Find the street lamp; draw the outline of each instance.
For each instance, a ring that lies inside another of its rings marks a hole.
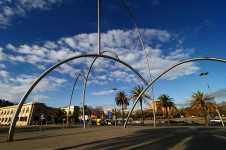
[[[224,127],[224,123],[222,119],[219,111],[216,104],[211,90],[208,83],[206,78],[205,75],[208,75],[209,72],[204,72],[206,73],[200,73],[200,77],[201,76],[203,75],[207,84],[208,87],[212,98],[215,106],[216,108],[216,110],[219,116],[222,123],[223,128]]]
[[[114,92],[114,113],[115,125],[116,127],[116,114],[115,111],[116,113],[115,104],[115,91],[118,89],[114,88],[112,89]]]

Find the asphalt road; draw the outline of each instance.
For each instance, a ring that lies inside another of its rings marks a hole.
[[[163,150],[167,149],[172,150],[178,150],[182,149],[191,150],[226,150],[226,128],[218,126],[205,127],[203,126],[173,126],[169,127],[165,126],[158,127],[146,126],[129,126],[125,129],[120,126],[97,126],[89,127],[86,129],[77,126],[72,128],[50,127],[45,127],[40,132],[38,127],[34,127],[18,128],[15,133],[13,142],[6,142],[8,133],[6,131],[7,129],[0,128],[0,149],[53,149],[57,150],[64,149],[62,150],[71,149],[110,149],[114,150],[119,149],[127,149],[131,150],[134,149]]]

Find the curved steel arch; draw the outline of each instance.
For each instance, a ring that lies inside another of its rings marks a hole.
[[[226,64],[226,60],[224,59],[215,58],[211,58],[207,57],[208,58],[202,57],[200,58],[198,58],[188,59],[177,63],[167,69],[160,74],[147,85],[144,89],[139,95],[133,105],[131,110],[128,115],[126,121],[124,125],[124,128],[126,128],[127,123],[130,116],[136,104],[141,96],[154,82],[163,75],[169,71],[177,66],[178,66],[185,63],[192,61],[203,60],[209,60],[218,61],[225,62]]]
[[[13,141],[14,132],[16,123],[16,121],[18,118],[19,113],[22,107],[22,106],[31,92],[34,88],[42,79],[43,78],[53,70],[59,66],[69,61],[80,58],[87,57],[95,57],[97,56],[107,58],[118,62],[126,66],[131,69],[134,73],[136,73],[139,77],[144,83],[145,85],[149,85],[148,84],[145,80],[136,70],[126,63],[122,61],[112,57],[105,55],[91,54],[88,54],[84,55],[74,56],[64,60],[54,65],[47,70],[37,78],[35,82],[33,82],[33,83],[26,92],[21,99],[18,105],[14,115],[12,121],[10,125],[9,134],[7,140],[8,141]]]
[[[77,77],[74,83],[73,88],[71,94],[69,105],[67,116],[67,125],[69,123],[68,118],[69,118],[69,114],[71,103],[71,101],[73,96],[74,88],[80,75],[82,75],[84,79],[85,82],[86,80],[86,78],[83,73],[80,73]]]
[[[129,8],[126,4],[124,0],[121,0],[124,5],[126,8],[131,17],[132,20],[138,33],[140,40],[145,56],[148,70],[149,74],[150,82],[152,81],[150,67],[146,51],[144,47],[143,41],[139,30],[134,18],[130,10],[129,9]],[[155,105],[153,105],[153,114],[154,122],[154,126],[156,126],[156,122],[155,117],[156,119],[155,114]],[[151,84],[151,97],[154,104],[154,98],[153,87]]]
[[[84,115],[85,117],[85,111],[84,108],[85,110],[84,104],[85,106],[85,97],[86,87],[89,75],[93,65],[97,59],[98,58],[102,55],[101,54],[108,52],[109,52],[114,55],[117,59],[118,61],[119,59],[119,58],[117,54],[110,50],[102,50],[104,51],[100,52],[100,54],[94,58],[93,62],[91,64],[87,73],[86,79],[84,84],[83,95],[83,120],[84,128],[86,128],[85,119]]]

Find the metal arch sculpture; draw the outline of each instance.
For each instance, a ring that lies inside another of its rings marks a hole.
[[[86,128],[85,117],[85,111],[84,108],[85,110],[84,104],[85,106],[85,97],[86,87],[89,75],[93,65],[97,59],[98,58],[102,55],[101,54],[108,52],[114,55],[117,59],[118,61],[119,59],[118,55],[114,52],[110,50],[104,50],[100,52],[98,56],[96,56],[91,64],[87,73],[86,79],[84,84],[83,95],[83,118],[84,130]]]
[[[128,115],[126,121],[124,125],[124,128],[126,128],[127,123],[130,116],[136,104],[141,96],[154,82],[163,75],[169,71],[177,66],[178,66],[185,63],[192,61],[203,60],[209,60],[218,61],[225,62],[226,64],[226,59],[213,58],[205,57],[207,58],[203,57],[200,57],[202,58],[197,58],[189,59],[179,62],[173,65],[161,73],[154,79],[153,78],[152,82],[149,83],[139,95],[133,105],[131,110]]]
[[[126,66],[132,70],[135,74],[139,76],[139,78],[143,81],[145,85],[149,85],[148,84],[145,80],[136,70],[126,63],[120,60],[106,55],[91,54],[88,54],[84,55],[74,56],[64,60],[54,65],[47,70],[37,78],[25,93],[21,99],[18,105],[14,115],[12,121],[10,125],[9,134],[7,140],[8,141],[13,141],[14,131],[15,131],[16,121],[18,118],[19,113],[22,107],[22,106],[31,92],[38,83],[48,74],[56,68],[61,65],[69,61],[80,58],[87,57],[95,57],[97,56],[107,58],[118,62]]]
[[[86,79],[86,78],[83,73],[80,73],[77,77],[74,83],[73,88],[71,94],[69,105],[67,116],[67,126],[69,123],[69,119],[68,121],[69,117],[69,113],[72,99],[75,85],[76,85],[77,81],[81,74],[83,76],[84,80],[85,83]]]
[[[142,38],[140,32],[133,16],[131,12],[126,4],[124,0],[121,0],[124,5],[126,8],[131,17],[132,20],[138,33],[140,40],[145,56],[148,70],[150,81],[150,82],[152,81],[150,67],[146,51],[145,50]],[[156,126],[156,122],[155,111],[155,105],[153,105],[153,114],[154,122],[154,126]],[[151,84],[151,97],[154,104],[154,98],[153,87]]]

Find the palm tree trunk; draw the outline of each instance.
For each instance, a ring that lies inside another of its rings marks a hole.
[[[208,126],[207,116],[206,113],[206,108],[204,104],[203,108],[205,121],[207,128]]]
[[[170,126],[170,123],[168,113],[168,107],[166,107],[166,115],[168,122],[168,126]]]
[[[144,120],[143,113],[142,104],[142,100],[140,100],[141,112],[142,124],[143,127],[144,125]]]

